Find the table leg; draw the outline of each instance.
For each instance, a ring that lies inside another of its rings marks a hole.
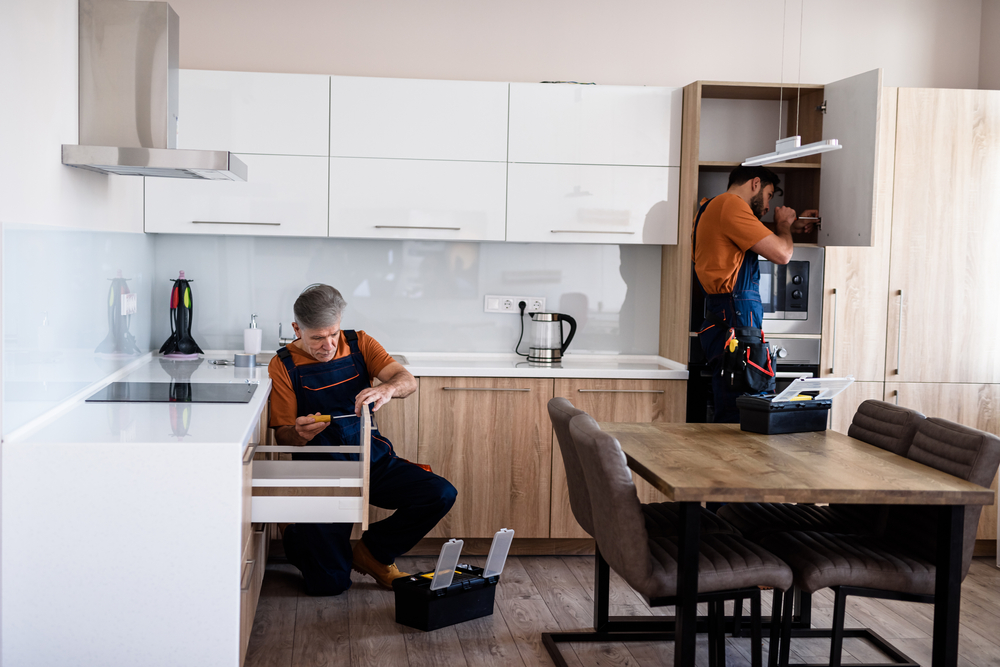
[[[942,507],[938,524],[932,659],[932,667],[957,667],[960,617],[961,583],[965,507],[961,505]]]
[[[675,640],[675,667],[693,667],[695,663],[698,583],[698,568],[700,533],[700,504],[695,502],[680,502],[678,541],[678,571]]]

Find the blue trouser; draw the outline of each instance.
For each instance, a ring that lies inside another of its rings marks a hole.
[[[395,456],[385,456],[372,463],[370,473],[370,503],[378,507],[396,510],[390,517],[372,524],[362,538],[374,558],[382,563],[391,564],[397,557],[413,548],[448,512],[455,503],[457,493],[453,485],[443,478]],[[351,586],[352,549],[349,541],[353,524],[295,524],[286,527],[283,540],[288,560],[302,571],[306,592],[311,595],[337,595]]]

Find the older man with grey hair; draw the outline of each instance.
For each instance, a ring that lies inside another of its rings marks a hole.
[[[394,397],[406,397],[418,388],[413,376],[364,331],[341,330],[341,320],[346,303],[339,291],[329,285],[315,284],[305,288],[294,304],[296,340],[277,351],[268,368],[272,384],[270,423],[279,444],[294,446],[355,444],[359,439],[361,406],[368,403],[374,412]],[[351,524],[295,524],[284,527],[283,540],[288,560],[302,571],[307,593],[314,595],[336,595],[351,587],[350,568],[371,576],[383,587],[391,589],[392,579],[407,575],[397,570],[394,560],[417,544],[453,506],[457,492],[450,483],[423,466],[416,465],[396,456],[389,441],[373,428],[370,475],[370,503],[376,506],[396,510],[391,516],[370,526],[352,551],[350,543]],[[295,453],[295,460],[344,460],[358,455]],[[326,415],[343,418],[320,421],[315,418]],[[380,384],[372,387],[371,378],[379,378]]]

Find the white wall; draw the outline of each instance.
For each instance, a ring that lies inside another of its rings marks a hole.
[[[979,75],[978,87],[982,89],[1000,89],[1000,0],[982,0],[982,12],[980,50]]]
[[[382,0],[373,3],[350,0],[298,0],[294,3],[250,2],[243,0],[171,0],[181,20],[181,68],[510,81],[573,80],[611,84],[684,85],[695,80],[798,81],[799,24],[803,26],[801,81],[822,84],[879,67],[885,68],[884,83],[889,86],[976,88],[978,81],[981,0],[806,0],[801,14],[802,0],[715,1],[663,0],[506,0],[500,3],[463,0]],[[781,62],[782,15],[786,8],[784,69]]]

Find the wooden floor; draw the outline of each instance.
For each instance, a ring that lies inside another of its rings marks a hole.
[[[553,665],[539,640],[542,631],[571,631],[592,629],[593,556],[509,557],[498,589],[494,615],[428,633],[395,624],[393,594],[376,587],[370,578],[354,575],[354,585],[347,593],[331,598],[312,598],[301,593],[301,578],[294,566],[274,561],[267,568],[245,666],[314,667],[344,665],[388,667],[438,665],[450,667],[489,665]],[[963,667],[1000,667],[1000,572],[990,559],[976,559],[963,586],[959,666]],[[933,609],[928,605],[848,598],[847,627],[870,627],[923,665],[930,665]],[[567,663],[583,667],[673,665],[671,643],[563,644]],[[612,575],[611,615],[673,614],[672,608],[651,610],[617,575]],[[828,639],[793,640],[791,662],[826,662],[829,650]],[[863,640],[847,639],[843,664],[886,661],[879,652]],[[829,627],[834,597],[826,590],[813,597],[813,620],[816,627]],[[727,666],[749,666],[749,640],[728,638]],[[406,572],[433,570],[432,558],[401,558],[397,564]],[[707,665],[707,646],[704,635],[699,635],[698,665]],[[462,560],[481,567],[485,558],[469,557]],[[764,594],[764,614],[770,614],[769,595]]]

